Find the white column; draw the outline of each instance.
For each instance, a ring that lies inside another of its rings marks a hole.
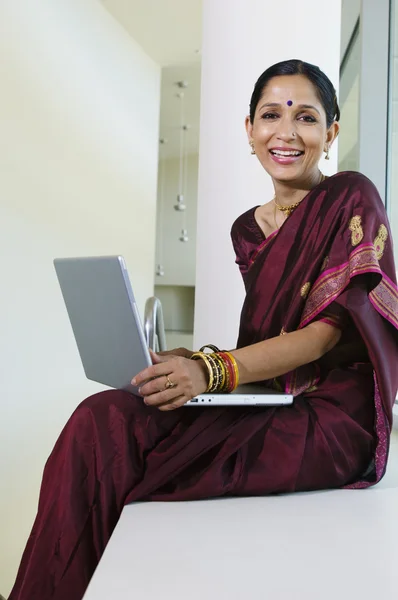
[[[198,212],[196,293],[195,312],[194,347],[211,342],[223,347],[235,347],[244,292],[230,240],[230,227],[238,215],[254,206],[268,201],[274,196],[271,180],[255,157],[251,157],[244,126],[244,121],[255,82],[260,74],[271,65],[282,60],[297,58],[318,65],[328,76],[338,90],[339,73],[341,0],[285,0],[279,4],[266,0],[203,0],[203,46]],[[329,163],[320,164],[323,173],[332,174],[337,170],[337,146],[334,145]]]

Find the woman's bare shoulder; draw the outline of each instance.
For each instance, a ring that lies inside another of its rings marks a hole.
[[[263,232],[264,236],[267,237],[270,235],[280,227],[276,219],[275,209],[275,205],[273,201],[267,203],[258,207],[255,211],[254,216],[258,225]]]

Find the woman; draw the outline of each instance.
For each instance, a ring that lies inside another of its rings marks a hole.
[[[377,483],[385,473],[393,404],[398,385],[397,362],[398,301],[390,231],[382,202],[373,184],[360,174],[348,172],[324,179],[317,165],[324,150],[327,154],[338,133],[339,110],[332,82],[316,67],[293,59],[273,66],[262,74],[254,89],[246,125],[251,148],[274,181],[275,199],[240,216],[232,227],[232,239],[247,293],[242,312],[237,349],[227,353],[193,356],[186,349],[154,358],[157,363],[134,377],[145,400],[117,390],[94,395],[79,406],[64,429],[45,468],[37,516],[10,600],[80,600],[125,504],[141,500],[187,500],[230,495],[254,495],[342,487],[365,487]],[[288,407],[176,410],[192,397],[222,383],[233,388],[239,378],[242,383],[260,381],[295,394],[294,404]]]

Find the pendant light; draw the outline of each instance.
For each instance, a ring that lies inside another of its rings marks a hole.
[[[174,210],[181,212],[185,210],[186,206],[184,202],[184,195],[183,191],[184,179],[184,139],[185,135],[184,122],[184,92],[180,91],[177,96],[180,100],[180,123],[179,128],[180,132],[179,149],[179,172],[178,185],[177,202],[174,206]],[[183,82],[176,83],[181,87]]]
[[[167,142],[167,138],[161,138],[159,141],[160,145],[159,158],[159,199],[158,222],[158,239],[157,248],[158,262],[156,268],[156,275],[162,278],[165,274],[163,264],[163,224],[164,202],[165,180],[166,171],[164,146]]]
[[[181,234],[179,238],[180,242],[188,242],[189,240],[186,222],[186,204],[184,194],[186,191],[187,169],[186,146],[186,137],[189,126],[184,121],[184,102],[185,96],[183,91],[180,91],[177,95],[180,101],[180,124],[179,165],[178,191],[177,196],[177,202],[174,206],[175,210],[182,213],[182,225]],[[184,81],[181,81],[176,83],[180,90],[188,88],[188,83]]]

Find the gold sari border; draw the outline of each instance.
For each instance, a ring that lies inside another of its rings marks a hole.
[[[291,394],[295,397],[307,392],[316,386],[320,379],[320,371],[319,366],[315,363],[311,364],[312,368],[303,378],[302,373],[306,366],[297,368],[286,375],[285,386],[285,393]]]
[[[369,480],[363,479],[351,484],[344,486],[345,489],[361,489],[366,488],[379,482],[382,478],[386,470],[388,455],[389,440],[390,434],[390,429],[386,415],[384,410],[376,373],[376,372],[373,373],[374,381],[374,392],[375,414],[375,430],[377,439],[374,460],[374,480]]]
[[[381,275],[382,280],[369,295],[370,300],[377,311],[398,329],[398,288],[381,270],[373,243],[368,243],[360,246],[351,253],[347,262],[326,271],[315,282],[305,305],[299,329],[301,329],[307,325],[342,293],[354,276],[367,273],[376,273]]]
[[[397,292],[383,276],[383,279],[375,289],[370,292],[369,297],[370,300],[375,309],[388,321],[396,328],[398,329],[398,296]]]

